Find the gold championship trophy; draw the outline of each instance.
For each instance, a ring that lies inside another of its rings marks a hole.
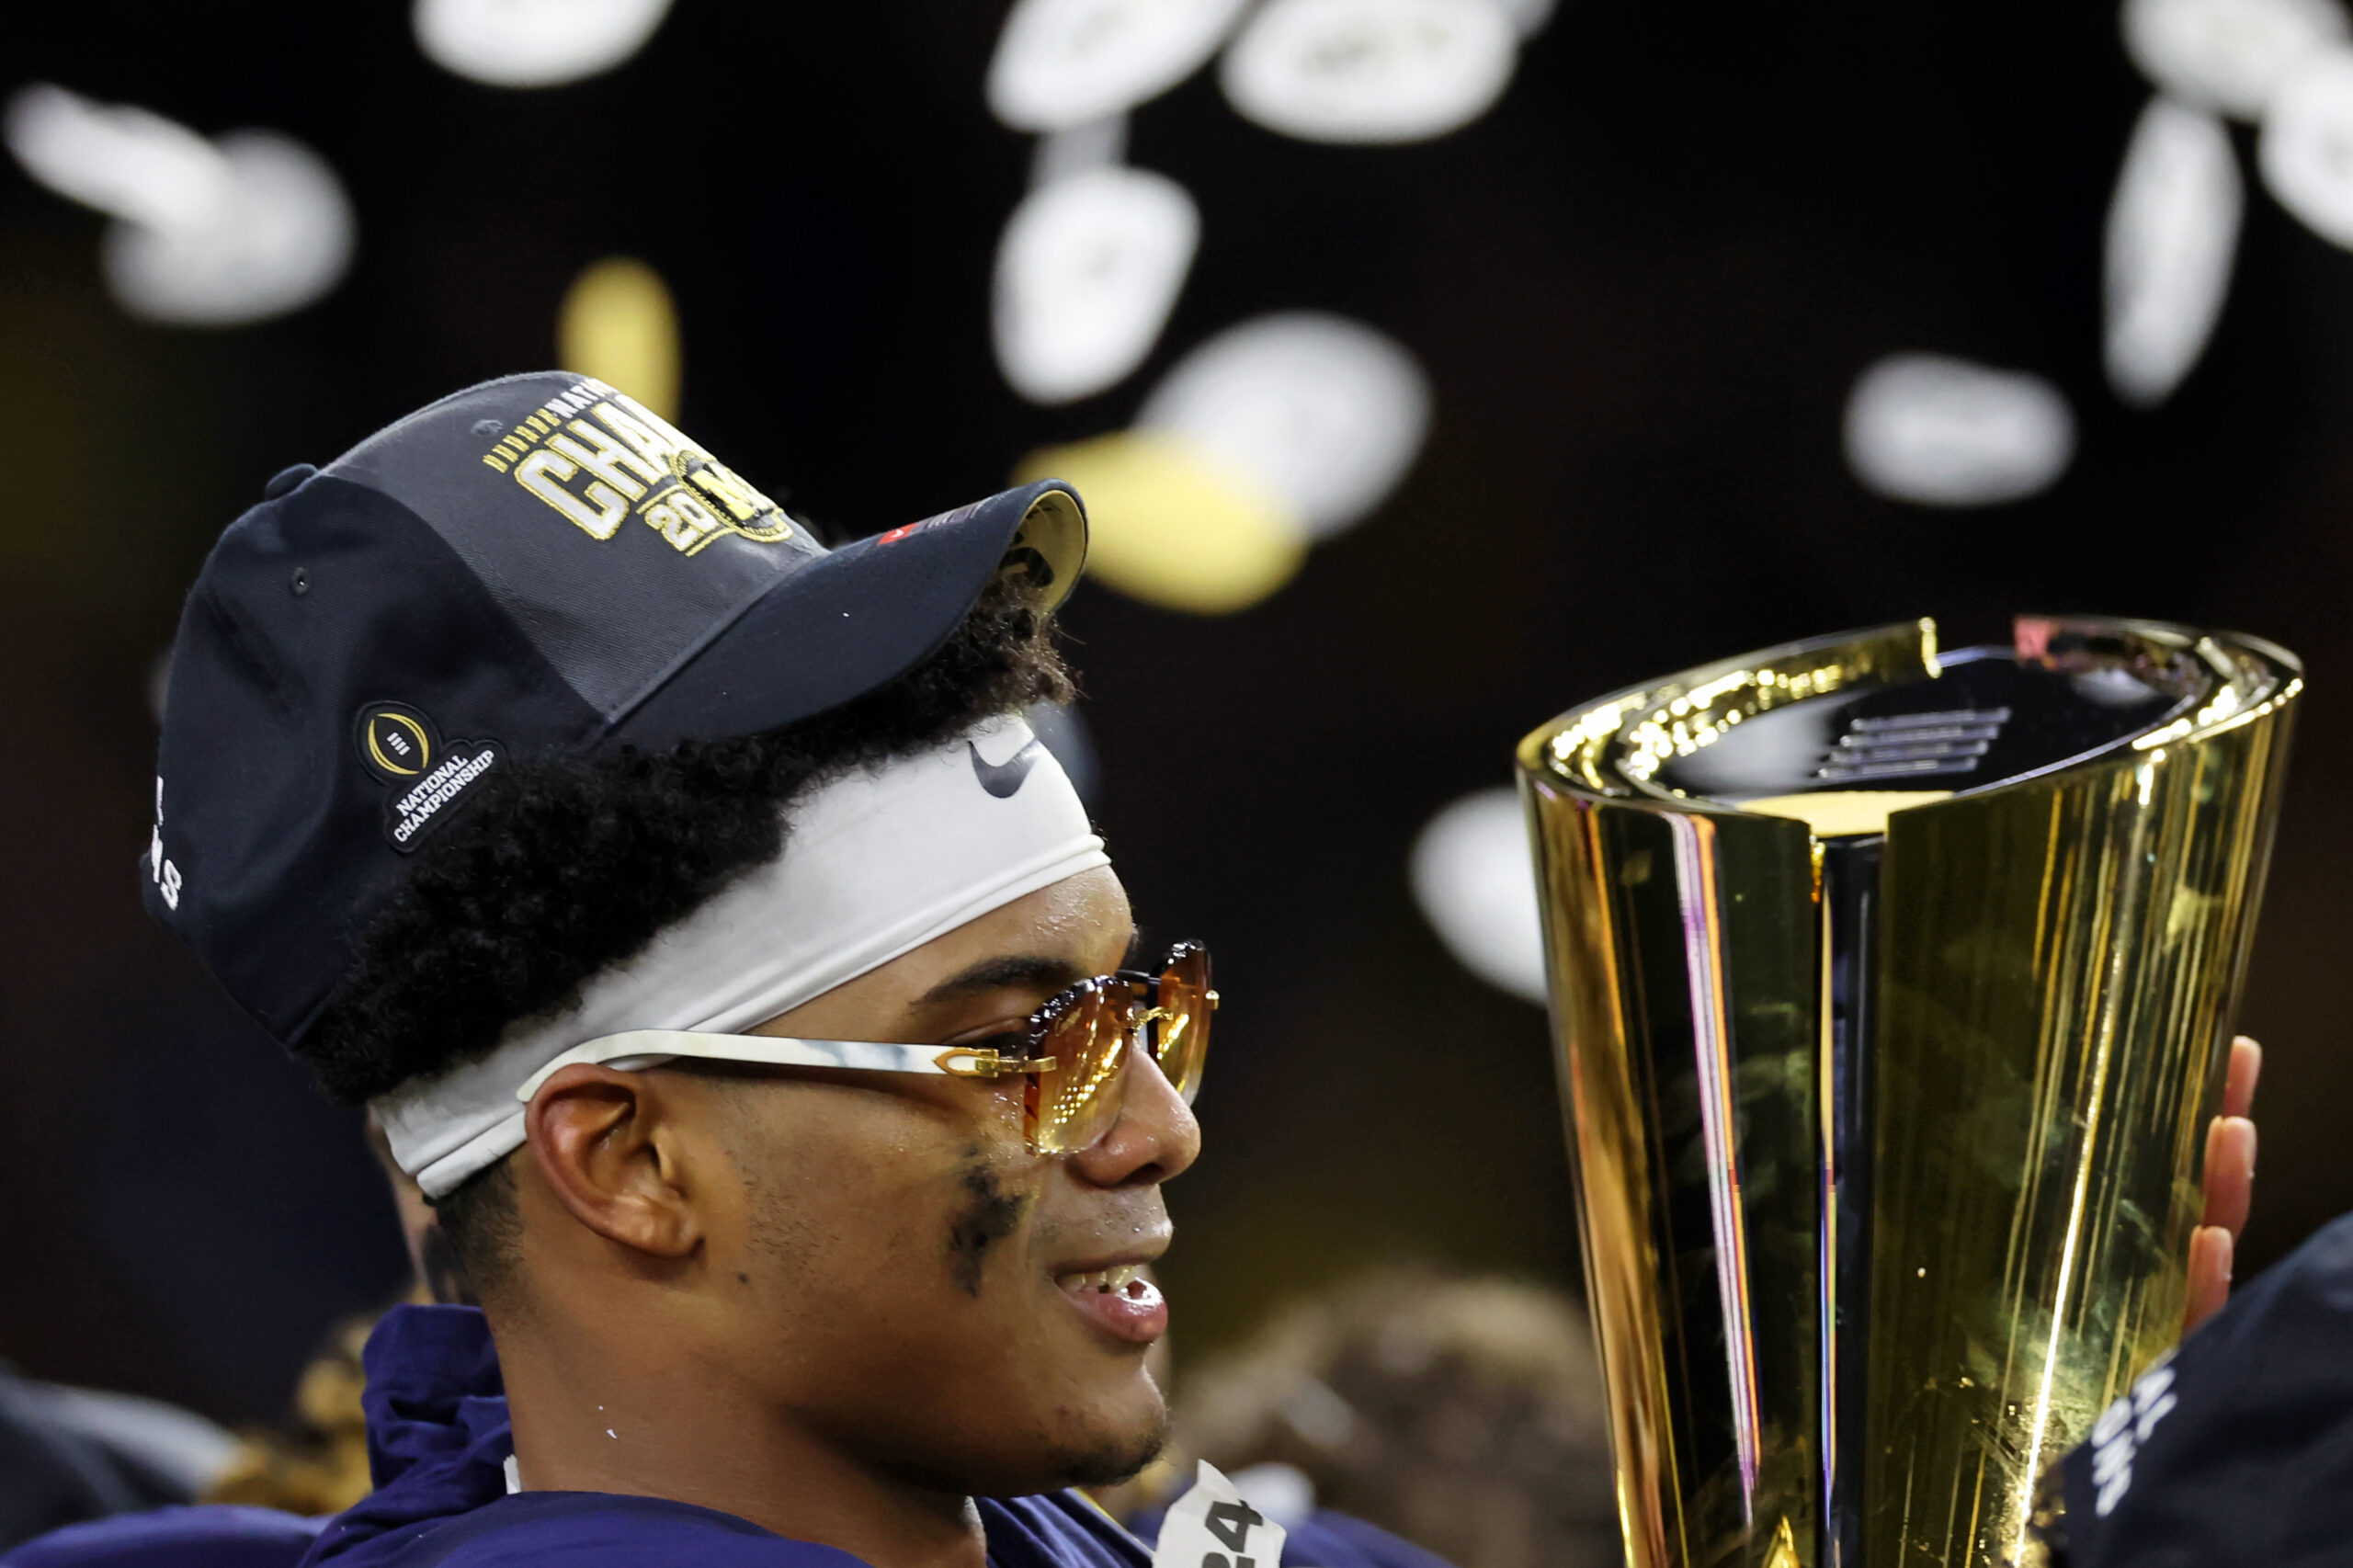
[[[2259,640],[2122,619],[2019,619],[2012,644],[1940,653],[1927,620],[1790,645],[1678,675],[1558,718],[1522,743],[1518,760],[1535,838],[1559,1064],[1580,1196],[1586,1278],[1609,1394],[1620,1511],[1631,1568],[1949,1568],[2031,1561],[2038,1479],[2179,1335],[2205,1130],[2219,1107],[2229,1032],[2264,877],[2300,665]]]

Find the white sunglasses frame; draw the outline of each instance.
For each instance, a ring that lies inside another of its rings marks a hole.
[[[573,1064],[607,1065],[620,1071],[638,1071],[680,1058],[992,1079],[1052,1070],[1055,1058],[1016,1059],[971,1045],[946,1046],[728,1034],[697,1031],[643,1029],[599,1037],[565,1051],[525,1081],[516,1091],[517,1100],[529,1104],[553,1074]]]

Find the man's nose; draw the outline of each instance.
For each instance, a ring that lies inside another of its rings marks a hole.
[[[1148,1051],[1132,1050],[1124,1070],[1123,1102],[1120,1116],[1108,1131],[1094,1144],[1069,1156],[1074,1173],[1093,1185],[1105,1187],[1153,1185],[1173,1178],[1192,1164],[1199,1153],[1200,1130],[1192,1111]]]

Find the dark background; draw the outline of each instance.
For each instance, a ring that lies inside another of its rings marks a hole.
[[[1516,737],[1572,702],[1650,676],[1790,638],[1929,612],[1955,643],[2001,634],[2014,608],[2086,609],[2245,628],[2298,650],[2313,677],[2244,1022],[2267,1040],[2262,1176],[2241,1278],[2353,1201],[2344,1139],[2353,836],[2341,790],[2353,688],[2346,518],[2353,484],[2353,259],[2304,231],[2253,185],[2231,298],[2204,363],[2156,413],[2126,411],[2099,377],[2099,226],[2127,133],[2145,97],[2104,6],[2026,4],[1563,6],[1494,113],[1452,137],[1409,148],[1312,147],[1245,123],[1203,74],[1136,113],[1128,157],[1183,182],[1203,209],[1202,252],[1154,360],[1119,390],[1061,411],[1026,407],[993,369],[985,310],[996,235],[1025,187],[1030,143],[988,118],[980,89],[1002,7],[898,0],[788,6],[682,0],[646,51],[609,77],[535,94],[473,86],[424,61],[400,6],[91,4],[12,17],[8,71],[218,131],[268,125],[309,142],[345,178],[360,217],[357,267],[327,301],[279,323],[219,333],[141,326],[107,301],[96,264],[100,219],[0,168],[0,1352],[40,1375],[161,1393],[228,1419],[275,1415],[324,1324],[391,1291],[402,1268],[390,1213],[350,1116],[332,1111],[140,912],[134,876],[153,802],[149,673],[208,544],[281,465],[321,461],[412,407],[473,380],[548,364],[561,293],[584,264],[616,252],[647,258],[680,301],[688,428],[793,509],[860,532],[925,517],[998,487],[1025,451],[1120,426],[1161,368],[1216,329],[1270,308],[1326,307],[1369,320],[1420,356],[1437,389],[1433,436],[1402,492],[1267,603],[1232,619],[1191,620],[1090,588],[1068,610],[1107,781],[1097,811],[1151,935],[1210,937],[1229,1004],[1203,1110],[1210,1153],[1171,1195],[1183,1239],[1166,1265],[1183,1347],[1230,1338],[1274,1299],[1395,1251],[1570,1280],[1574,1220],[1542,1017],[1457,969],[1414,909],[1403,868],[1418,826],[1460,792],[1505,780]],[[1848,476],[1838,442],[1844,398],[1865,365],[1903,348],[1948,352],[2051,376],[2077,410],[2080,454],[2053,490],[2006,508],[1936,513],[1873,499]]]

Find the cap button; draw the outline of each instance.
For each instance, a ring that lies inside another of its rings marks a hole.
[[[266,484],[263,492],[264,499],[273,501],[289,494],[318,472],[314,464],[296,463],[278,472]]]

